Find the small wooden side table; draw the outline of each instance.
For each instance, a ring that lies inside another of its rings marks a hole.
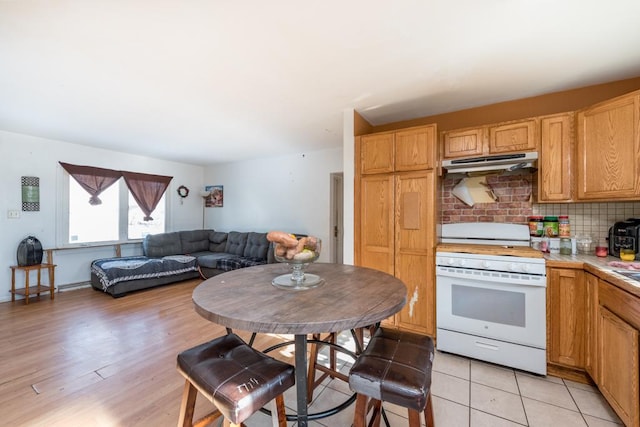
[[[19,266],[15,265],[10,267],[12,271],[11,296],[12,303],[15,299],[15,294],[22,295],[25,297],[25,304],[28,304],[30,295],[36,294],[39,298],[41,292],[50,292],[51,301],[54,299],[54,293],[55,289],[54,284],[55,276],[55,269],[56,265],[51,263],[43,263],[29,266]],[[15,282],[15,274],[16,270],[22,270],[25,274],[25,287],[16,289]],[[42,269],[47,269],[48,272],[49,284],[44,286],[41,282],[41,273]],[[30,286],[30,273],[35,270],[37,271],[37,285],[33,286]]]

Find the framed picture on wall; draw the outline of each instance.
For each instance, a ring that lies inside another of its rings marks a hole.
[[[206,198],[205,205],[207,207],[223,207],[223,185],[213,185],[211,186],[205,186],[205,190],[209,192],[209,196]]]

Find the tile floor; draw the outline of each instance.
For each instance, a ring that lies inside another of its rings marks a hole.
[[[620,426],[621,422],[598,391],[590,386],[549,376],[543,377],[446,353],[436,352],[432,375],[432,395],[436,427],[515,427],[522,426],[545,427],[607,427]],[[310,409],[311,413],[330,408],[346,400],[351,395],[347,384],[340,380],[326,380],[316,391]],[[345,410],[331,417],[309,422],[310,427],[351,427],[354,408],[353,404]],[[384,405],[391,427],[407,426],[406,409],[389,404]],[[257,413],[246,422],[248,427],[271,426],[269,417]],[[285,395],[285,403],[290,409],[295,410],[295,391],[291,388]],[[352,360],[339,357],[340,372],[348,373]],[[341,335],[341,342],[349,347],[348,339]]]

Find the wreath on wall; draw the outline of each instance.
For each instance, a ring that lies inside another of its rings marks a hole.
[[[182,185],[177,188],[177,192],[180,197],[184,199],[185,198],[187,197],[189,193],[189,189],[186,186]]]

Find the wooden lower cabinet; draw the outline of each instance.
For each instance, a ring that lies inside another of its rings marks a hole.
[[[554,373],[554,368],[562,369],[566,368],[584,371],[586,358],[587,324],[587,292],[584,281],[585,272],[581,269],[555,268],[549,268],[547,272],[547,358],[551,373]],[[579,378],[571,378],[584,381],[585,375],[576,373]],[[568,376],[567,372],[563,376]]]
[[[598,287],[597,357],[597,384],[602,394],[623,422],[628,427],[640,427],[640,387],[639,340],[640,320],[640,299],[605,280],[600,279]]]
[[[576,381],[593,382],[616,413],[627,427],[640,427],[640,298],[598,276],[580,268],[570,268],[548,267],[547,272],[547,365],[549,374]]]
[[[598,294],[599,278],[591,273],[585,272],[585,286],[587,295],[586,330],[586,352],[585,367],[586,371],[594,382],[599,383],[598,362],[598,335],[599,307]]]
[[[599,332],[598,355],[599,373],[598,386],[603,395],[627,427],[636,427],[640,425],[639,405],[639,382],[640,374],[638,360],[638,331],[633,327],[604,307],[600,306],[598,328]]]
[[[362,176],[357,192],[360,207],[356,212],[356,264],[383,271],[396,276],[407,286],[407,303],[401,311],[383,323],[387,325],[435,337],[435,215],[433,211],[435,203],[435,172],[431,170]]]
[[[390,174],[364,176],[360,181],[359,192],[360,209],[355,212],[360,219],[356,221],[355,228],[357,237],[356,244],[356,265],[376,269],[392,275],[394,274],[395,232],[394,228],[395,176]]]
[[[400,174],[396,175],[395,266],[395,275],[408,286],[407,304],[396,316],[398,328],[434,336],[435,332],[435,220],[433,210],[435,203],[435,194],[434,187],[435,173],[433,170]]]

